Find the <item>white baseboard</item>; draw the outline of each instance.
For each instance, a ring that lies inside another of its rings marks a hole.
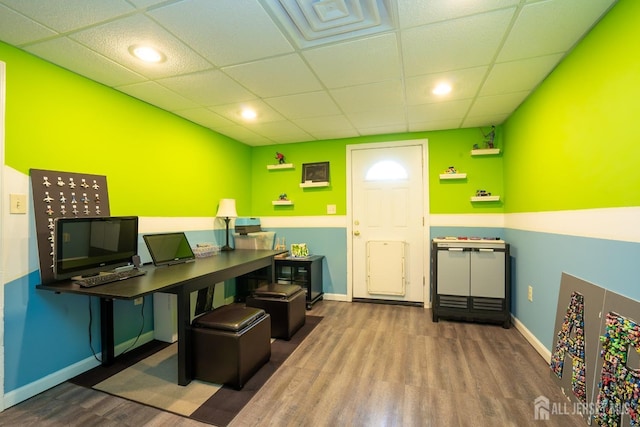
[[[2,405],[3,410],[28,399],[59,384],[87,371],[101,364],[92,356],[85,359],[19,388],[4,394]],[[153,340],[154,336],[153,330],[140,336],[136,345],[136,348]],[[115,355],[129,348],[136,338],[134,338],[115,347]]]
[[[323,299],[327,300],[336,301],[349,302],[351,301],[346,294],[334,294],[324,293],[323,295]]]
[[[534,348],[542,357],[549,364],[551,360],[551,352],[525,327],[523,323],[519,321],[516,317],[512,316],[512,324]]]

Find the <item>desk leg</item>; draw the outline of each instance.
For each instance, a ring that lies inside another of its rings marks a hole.
[[[178,323],[177,327],[178,339],[178,385],[185,386],[190,383],[192,378],[191,361],[192,354],[191,353],[190,315],[190,295],[181,288],[177,294],[177,302],[178,306],[177,319]]]
[[[102,366],[107,366],[112,364],[114,360],[114,331],[113,300],[106,298],[100,298],[100,308],[101,330],[102,361]]]

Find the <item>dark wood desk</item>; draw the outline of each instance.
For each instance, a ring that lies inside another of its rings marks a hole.
[[[158,292],[177,294],[178,309],[177,318],[178,346],[178,383],[185,386],[192,380],[191,360],[190,297],[191,293],[223,281],[228,280],[264,267],[271,267],[272,280],[274,273],[274,256],[282,252],[270,250],[236,250],[220,253],[211,257],[199,258],[194,262],[164,267],[142,266],[148,274],[122,281],[84,289],[70,280],[38,285],[35,288],[60,293],[71,293],[99,297],[100,299],[102,354],[102,364],[109,365],[114,359],[113,299],[131,300]]]

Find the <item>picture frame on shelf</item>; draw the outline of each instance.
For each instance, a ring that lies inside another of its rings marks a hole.
[[[304,183],[329,182],[329,168],[330,162],[302,163],[302,178],[301,182]]]

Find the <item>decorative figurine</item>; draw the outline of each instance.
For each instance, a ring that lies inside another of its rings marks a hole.
[[[44,176],[43,179],[43,185],[46,187],[50,187],[52,185],[50,181],[49,183],[48,177]]]
[[[82,179],[80,184],[82,188],[88,188],[89,186],[86,182],[86,180],[84,179]]]
[[[476,192],[476,196],[478,197],[491,196],[491,193],[486,191],[487,190],[477,190]]]
[[[59,199],[60,203],[66,203],[66,197],[65,197],[63,192],[60,192],[60,197]]]
[[[76,183],[75,183],[73,178],[69,178],[69,188],[74,189],[76,187]]]
[[[279,195],[279,200],[285,201],[289,199],[287,199],[287,194],[285,193],[283,193]]]
[[[495,130],[495,126],[492,125],[491,128],[490,132],[486,134],[485,135],[483,131],[483,135],[485,139],[485,144],[487,148],[494,148]]]
[[[65,182],[63,181],[61,177],[58,177],[57,181],[57,185],[60,186],[60,187],[65,186]]]
[[[99,189],[99,185],[97,184],[96,180],[93,180],[93,183],[92,188],[96,190]]]
[[[43,200],[44,202],[49,203],[54,200],[52,199],[54,198],[50,197],[48,190],[46,193],[45,191],[45,198]]]
[[[280,153],[281,152],[276,152],[276,157],[275,157],[278,161],[279,164],[284,164],[285,162],[285,158],[284,154]]]
[[[457,172],[456,168],[453,166],[449,166],[449,167],[445,172],[445,173],[450,174],[456,174]]]

